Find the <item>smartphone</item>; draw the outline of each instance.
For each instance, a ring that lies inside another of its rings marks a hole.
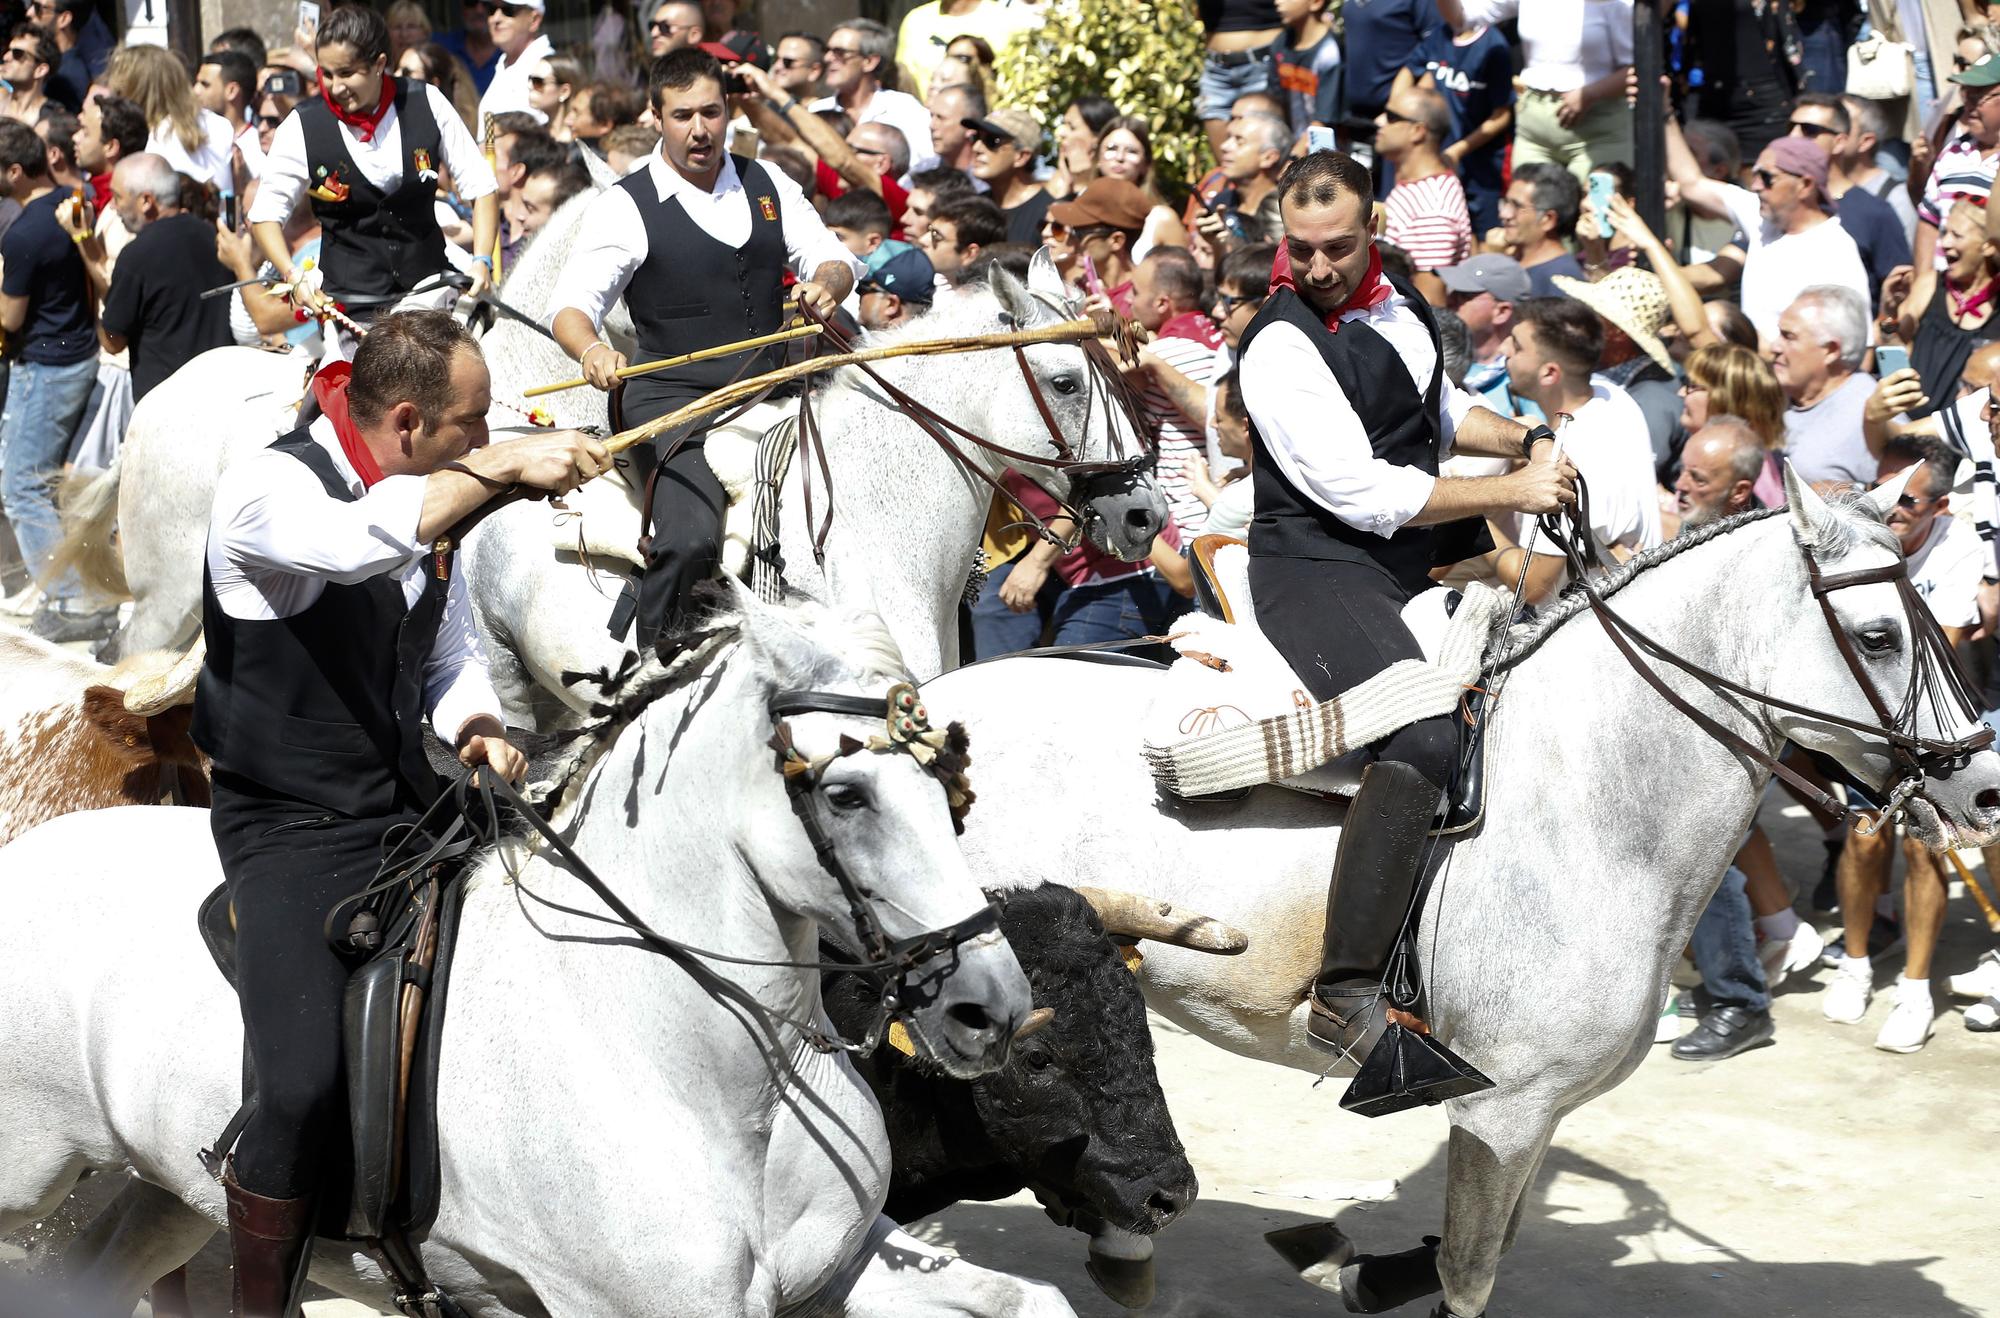
[[[298,8],[297,31],[308,42],[316,41],[317,33],[321,15],[320,5],[314,0],[299,0]]]
[[[1907,368],[1910,364],[1909,351],[1906,347],[1891,345],[1880,345],[1875,350],[1878,379],[1885,378],[1897,371]]]
[[[1321,125],[1310,125],[1307,130],[1308,152],[1332,151],[1337,149],[1335,133],[1332,128]]]
[[[1616,178],[1608,172],[1592,171],[1588,176],[1588,196],[1602,234],[1608,237],[1610,228],[1609,217],[1609,207],[1616,190]]]
[[[1086,253],[1082,255],[1081,261],[1086,292],[1092,294],[1106,294],[1106,289],[1098,273],[1093,259]]]
[[[234,233],[240,228],[239,201],[235,193],[231,192],[223,195],[222,202],[226,226]]]

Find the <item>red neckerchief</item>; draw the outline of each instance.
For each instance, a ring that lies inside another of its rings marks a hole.
[[[1991,280],[1961,296],[1946,278],[1945,283],[1947,294],[1954,318],[1961,318],[1974,314],[1986,306],[2000,289],[2000,281]]]
[[[1162,324],[1155,336],[1161,338],[1181,338],[1194,341],[1212,350],[1222,342],[1222,332],[1210,316],[1198,311],[1189,311],[1172,317]]]
[[[394,101],[394,82],[385,72],[382,79],[382,92],[373,111],[363,114],[353,114],[341,109],[328,93],[322,72],[317,75],[320,94],[324,103],[336,119],[350,128],[361,143],[371,143],[381,122]]]
[[[1360,285],[1337,309],[1325,316],[1324,323],[1329,333],[1337,333],[1341,315],[1350,311],[1371,309],[1381,305],[1396,295],[1394,289],[1385,279],[1379,251],[1371,242],[1368,268]],[[1302,301],[1306,300],[1294,278],[1287,246],[1282,243],[1278,246],[1268,290],[1274,293],[1280,288],[1291,289]]]
[[[351,362],[337,361],[324,366],[313,378],[312,388],[323,413],[334,428],[344,454],[367,490],[385,478],[380,465],[365,443],[350,415],[347,392],[352,370]]]
[[[95,211],[100,213],[111,203],[111,172],[107,171],[101,174],[93,176],[88,180],[91,193],[91,202]]]

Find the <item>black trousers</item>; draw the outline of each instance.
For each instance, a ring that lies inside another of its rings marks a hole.
[[[639,586],[636,617],[638,645],[643,649],[687,626],[690,597],[695,587],[717,570],[728,496],[708,464],[699,436],[684,444],[661,465],[652,486],[650,551]]]
[[[1252,555],[1248,564],[1256,622],[1316,700],[1327,700],[1346,691],[1398,661],[1423,657],[1419,645],[1400,619],[1400,611],[1413,595],[1402,583],[1372,563]],[[1446,714],[1410,724],[1369,748],[1372,759],[1406,762],[1442,790],[1452,782],[1458,751],[1458,736],[1452,718]]]
[[[394,824],[416,820],[422,811],[413,803],[386,818],[356,819],[265,791],[246,780],[216,774],[210,822],[235,913],[240,1004],[256,1085],[256,1108],[234,1151],[237,1182],[253,1193],[280,1200],[307,1197],[320,1186],[323,1160],[347,1141],[341,1018],[345,986],[357,962],[334,953],[323,932],[327,913],[336,902],[366,885],[378,870],[383,834]]]

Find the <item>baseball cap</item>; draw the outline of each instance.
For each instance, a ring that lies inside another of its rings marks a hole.
[[[1047,214],[1052,220],[1073,227],[1100,225],[1130,231],[1143,230],[1152,204],[1147,194],[1133,183],[1118,178],[1101,178],[1090,183],[1080,195],[1071,200],[1050,205]]]
[[[1032,154],[1039,150],[1043,134],[1041,123],[1031,114],[1023,110],[1003,109],[992,112],[984,118],[965,117],[961,121],[963,126],[978,132],[997,137],[1011,139],[1021,151]]]
[[[1953,83],[1970,87],[1984,87],[2000,85],[2000,54],[1989,53],[1964,70],[1950,75],[1948,80]]]
[[[756,33],[739,30],[730,33],[721,39],[699,43],[698,48],[725,64],[744,62],[763,68],[768,67],[766,52],[760,37]]]
[[[1829,158],[1824,148],[1811,139],[1799,136],[1787,136],[1773,139],[1769,146],[1773,161],[1779,170],[1816,184],[1821,209],[1830,214],[1835,213],[1837,206],[1828,193]]]
[[[1522,266],[1513,258],[1500,254],[1482,253],[1458,264],[1437,269],[1436,273],[1449,291],[1468,294],[1487,293],[1504,302],[1519,301],[1530,296],[1532,289],[1530,280]]]
[[[935,270],[927,256],[920,250],[905,243],[885,242],[868,259],[866,271],[857,285],[858,291],[890,293],[910,303],[931,304],[934,298]]]
[[[504,4],[509,7],[530,9],[539,13],[546,13],[546,7],[545,0],[495,0],[495,5]]]

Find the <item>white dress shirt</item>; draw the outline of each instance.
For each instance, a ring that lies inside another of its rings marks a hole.
[[[298,110],[294,109],[276,129],[249,215],[250,223],[287,221],[308,188],[311,170]],[[443,167],[449,171],[457,195],[468,203],[496,191],[496,180],[480,148],[452,106],[434,86],[421,87],[439,131]],[[369,142],[362,143],[349,125],[335,120],[345,148],[366,180],[385,193],[399,187],[403,177],[404,157],[398,112],[391,104]]]
[[[581,310],[596,327],[623,293],[634,272],[648,257],[649,245],[643,217],[625,186],[612,186],[597,195],[584,215],[571,254],[560,275],[547,323],[566,306]],[[725,155],[712,193],[687,180],[656,150],[645,162],[660,202],[678,201],[692,221],[706,234],[730,248],[740,248],[752,237],[752,203],[731,157]],[[827,227],[792,179],[771,165],[762,167],[775,193],[791,270],[803,279],[827,262],[845,264],[858,280],[865,267]]]
[[[1239,369],[1243,399],[1262,440],[1286,478],[1308,498],[1357,529],[1388,538],[1420,512],[1429,499],[1436,478],[1417,468],[1377,459],[1360,417],[1304,331],[1282,320],[1263,327],[1241,355]],[[1399,295],[1376,307],[1342,314],[1342,325],[1363,321],[1390,343],[1420,395],[1428,388],[1438,356],[1418,313]],[[1449,452],[1458,426],[1480,400],[1443,379],[1439,398],[1440,459]]]
[[[169,119],[154,127],[146,148],[150,152],[163,156],[174,170],[202,182],[215,182],[218,186],[230,179],[230,154],[236,131],[226,118],[211,111],[197,110],[203,142],[192,154],[183,144]]]
[[[808,108],[815,113],[836,110],[851,114],[856,125],[879,122],[898,129],[906,138],[910,155],[909,174],[937,166],[941,161],[932,144],[929,112],[923,103],[906,93],[883,88],[875,91],[866,109],[858,116],[854,116],[832,95],[810,102]]]
[[[503,56],[496,65],[491,79],[478,104],[478,122],[482,128],[491,116],[507,112],[523,112],[531,114],[538,123],[545,123],[547,116],[533,107],[530,101],[529,73],[537,64],[555,53],[548,35],[537,35],[523,51],[518,59],[510,62]]]
[[[241,153],[248,179],[255,180],[261,176],[265,154],[262,148],[259,129],[253,120],[234,136],[233,146]]]
[[[218,602],[228,616],[253,622],[295,616],[314,604],[328,583],[353,585],[381,575],[397,578],[408,607],[419,601],[431,577],[431,546],[416,539],[427,478],[413,475],[388,476],[365,492],[328,419],[321,416],[309,429],[357,498],[349,503],[330,497],[318,477],[298,458],[265,448],[234,462],[218,480],[205,559]],[[453,746],[466,722],[481,714],[503,719],[460,573],[454,572],[448,586],[444,615],[423,675],[425,698],[438,739]]]

